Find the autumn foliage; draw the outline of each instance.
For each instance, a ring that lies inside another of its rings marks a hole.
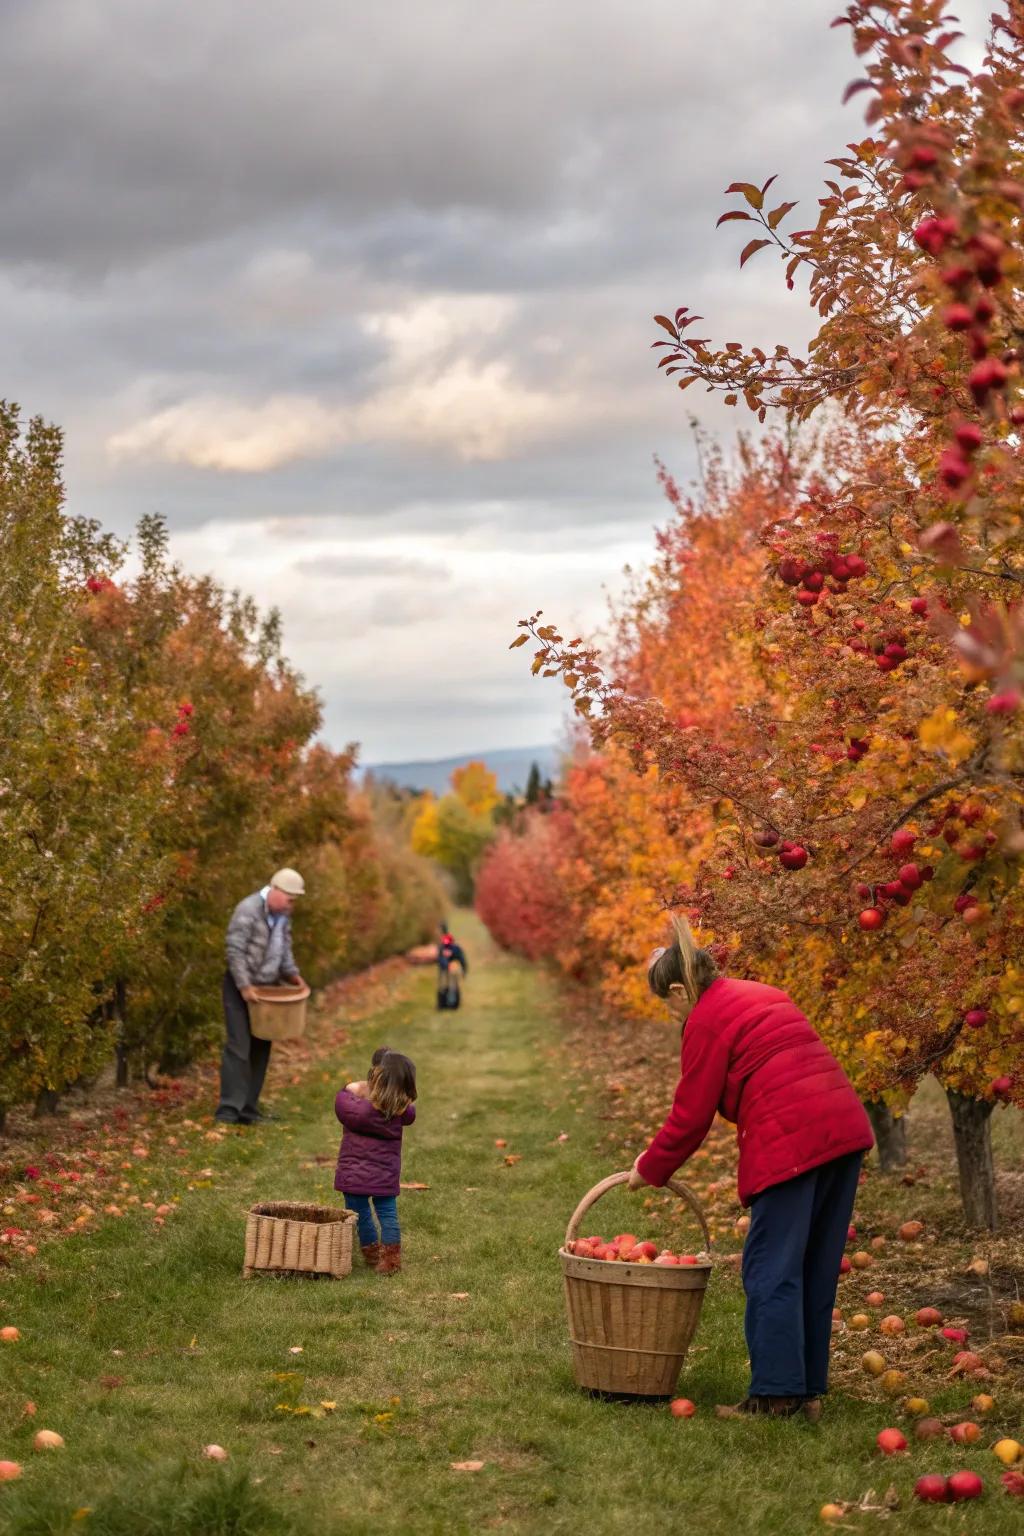
[[[643,910],[647,932],[627,944],[633,965],[665,927],[652,917],[659,904],[685,905],[734,970],[785,985],[836,1049],[868,1102],[902,1110],[925,1072],[938,1074],[950,1095],[968,1215],[982,1224],[996,1222],[987,1121],[995,1102],[1024,1098],[1021,892],[1024,656],[1021,319],[1024,186],[1024,4],[1011,0],[999,12],[982,68],[973,75],[954,61],[956,40],[937,2],[852,4],[843,16],[863,72],[848,92],[868,100],[868,134],[832,160],[815,226],[786,232],[796,204],[768,199],[773,181],[732,185],[739,202],[719,222],[756,224],[740,263],[773,249],[790,289],[805,282],[819,325],[807,353],[699,339],[688,307],[660,316],[659,367],[685,389],[698,382],[760,417],[779,411],[788,423],[729,467],[716,463],[691,497],[662,477],[674,510],[647,582],[631,596],[609,655],[533,616],[515,643],[537,642],[533,672],[562,675],[587,730],[607,799],[628,809],[627,759],[650,807],[625,818],[639,838],[594,852],[595,799],[571,773],[565,795],[578,867],[567,905],[582,890],[609,915],[585,914],[590,930],[630,933],[626,908]],[[623,955],[610,945],[595,960],[603,985],[623,975]]]
[[[95,1072],[117,1051],[122,1079],[131,1067],[182,1064],[219,1032],[218,987],[227,919],[235,903],[286,862],[304,869],[310,893],[297,915],[297,946],[308,978],[318,983],[411,945],[429,932],[440,909],[440,893],[380,791],[373,802],[352,784],[353,754],[314,745],[321,704],[282,655],[278,620],[206,579],[195,579],[168,561],[166,531],[158,519],[143,519],[136,538],[138,574],[124,575],[126,548],[92,523],[68,515],[62,500],[59,433],[35,420],[23,431],[16,407],[0,405],[0,616],[5,729],[0,747],[0,874],[6,910],[0,956],[0,1108],[58,1093]]]

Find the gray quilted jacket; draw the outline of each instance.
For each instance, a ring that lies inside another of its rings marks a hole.
[[[257,891],[244,899],[236,906],[228,926],[226,945],[227,965],[236,984],[240,989],[256,984],[271,938],[271,930],[268,924],[264,900],[261,892]],[[290,915],[284,914],[280,920],[284,925],[284,930],[279,973],[275,981],[297,973],[292,948]]]

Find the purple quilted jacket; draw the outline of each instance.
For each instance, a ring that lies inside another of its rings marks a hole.
[[[333,1187],[338,1191],[364,1195],[395,1196],[399,1195],[403,1128],[414,1121],[416,1112],[411,1103],[401,1115],[387,1119],[368,1101],[342,1088],[336,1096],[335,1113],[344,1128]]]

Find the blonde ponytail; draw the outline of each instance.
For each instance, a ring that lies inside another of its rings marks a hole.
[[[648,980],[651,992],[662,998],[668,997],[673,986],[680,986],[691,1004],[695,1004],[719,974],[710,950],[698,947],[686,916],[672,912],[671,917],[676,941],[666,950],[654,953],[649,963]]]

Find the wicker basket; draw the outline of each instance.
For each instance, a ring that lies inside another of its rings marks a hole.
[[[305,1033],[307,1004],[311,988],[304,982],[297,986],[291,985],[255,986],[256,1000],[248,1003],[249,1021],[252,1035],[265,1040],[275,1041],[299,1038]]]
[[[273,1202],[253,1206],[247,1214],[244,1278],[259,1272],[282,1274],[321,1274],[340,1279],[351,1272],[355,1215],[350,1210],[289,1202]]]
[[[671,1397],[697,1325],[711,1269],[710,1260],[691,1266],[660,1266],[577,1258],[567,1248],[578,1235],[583,1216],[604,1193],[629,1181],[628,1171],[606,1177],[584,1197],[570,1219],[561,1255],[575,1379],[579,1386],[593,1392],[640,1397]],[[704,1214],[692,1192],[683,1184],[670,1180],[666,1187],[689,1205],[701,1227],[706,1251],[711,1249],[710,1236]]]

